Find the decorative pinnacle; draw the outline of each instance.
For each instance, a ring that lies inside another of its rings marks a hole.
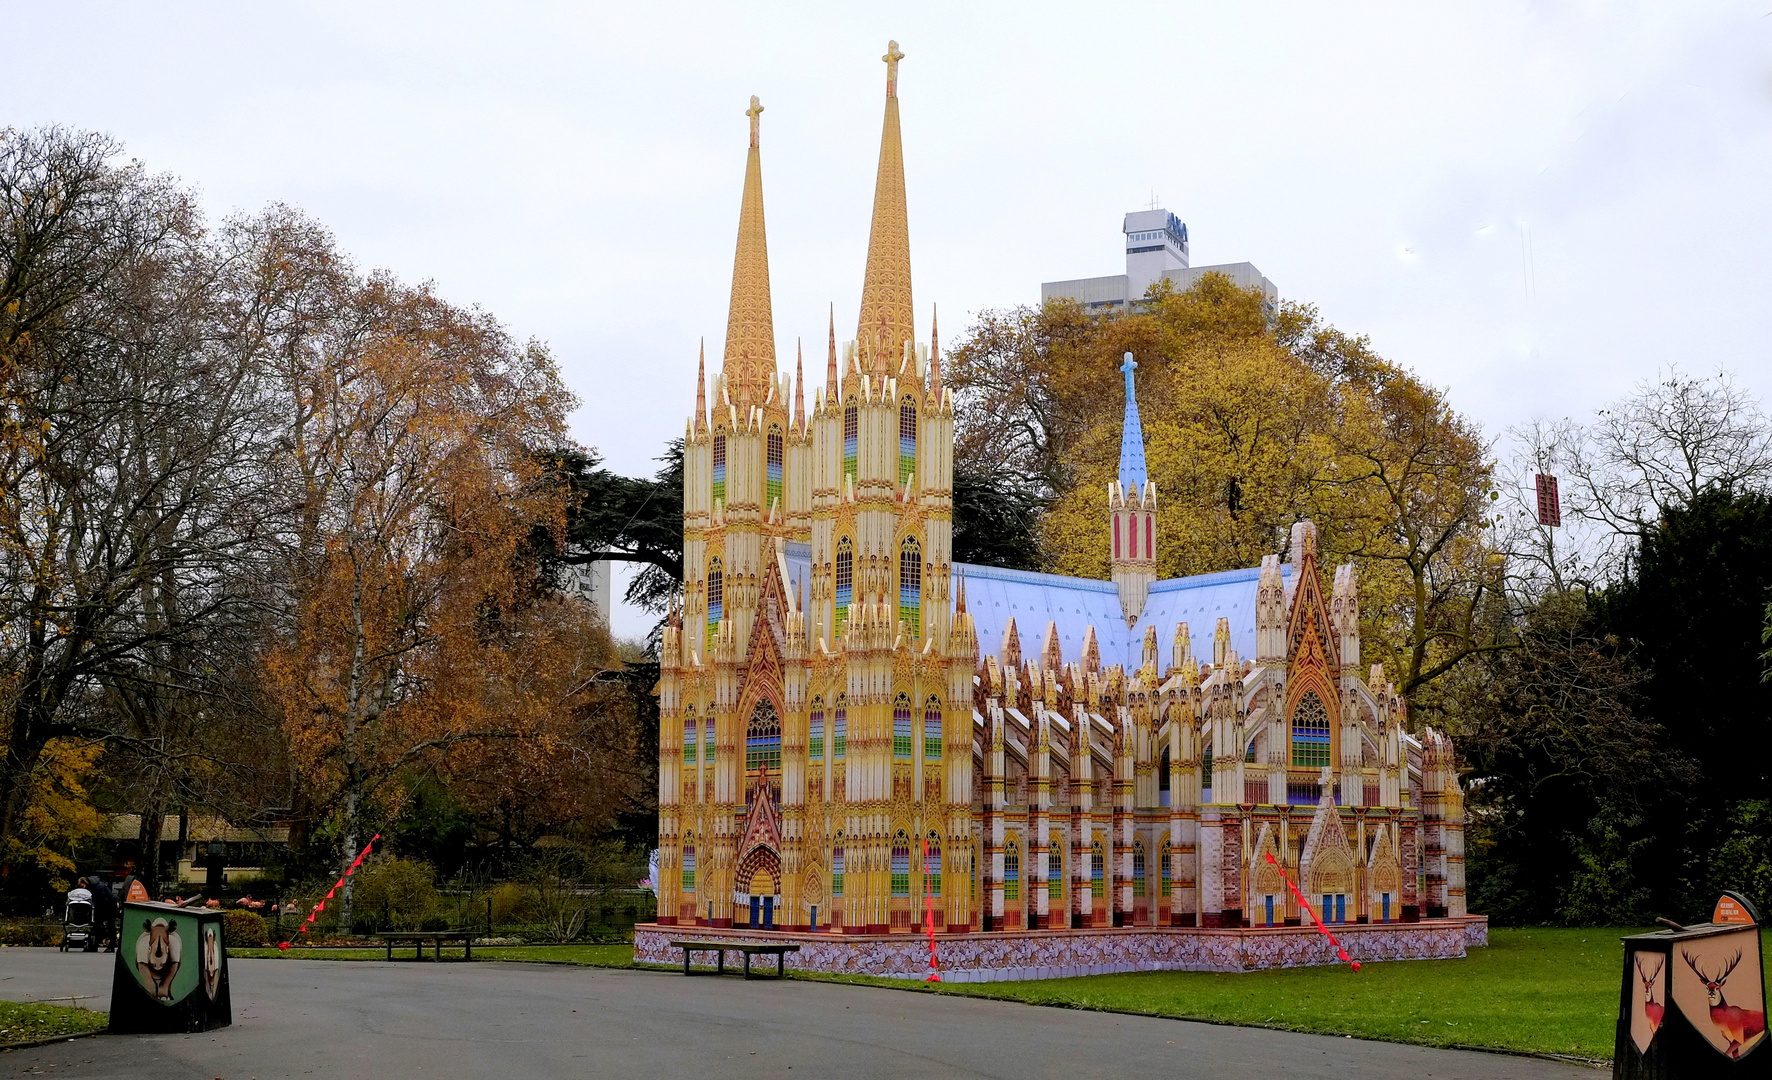
[[[831,401],[835,401],[840,395],[840,389],[838,383],[837,348],[834,327],[834,301],[830,305],[830,324],[828,350],[826,396]]]
[[[706,423],[707,413],[705,386],[705,338],[701,342],[696,389],[696,414],[694,424],[695,431],[700,432]]]
[[[887,96],[895,96],[899,61],[906,57],[899,51],[897,41],[889,41],[887,53],[881,58],[888,65]]]
[[[796,359],[794,393],[794,405],[793,424],[796,429],[804,429],[803,356],[803,351],[799,339],[796,339]]]
[[[746,113],[750,121],[750,146],[756,149],[759,145],[759,122],[760,114],[764,111],[764,107],[760,105],[759,98],[753,94],[750,100],[750,107]]]
[[[930,392],[939,408],[941,393],[941,375],[938,333],[938,314],[936,305],[932,305],[932,320],[930,354]]]

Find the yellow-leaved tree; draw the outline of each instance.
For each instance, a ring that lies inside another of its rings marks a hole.
[[[1107,485],[1117,476],[1123,417],[1122,353],[1133,353],[1149,477],[1159,489],[1159,577],[1174,577],[1256,566],[1267,553],[1283,552],[1293,522],[1314,520],[1324,561],[1356,559],[1360,566],[1365,659],[1381,662],[1414,706],[1436,708],[1432,683],[1464,658],[1496,645],[1499,572],[1482,540],[1490,494],[1486,448],[1474,426],[1449,406],[1440,392],[1372,352],[1368,343],[1325,326],[1312,308],[1286,304],[1272,312],[1260,295],[1211,273],[1185,293],[1161,283],[1130,313],[1091,314],[1068,302],[984,314],[950,355],[950,376],[959,400],[956,469],[1004,477],[1048,498],[1040,532],[1044,564],[1055,573],[1108,577]]]

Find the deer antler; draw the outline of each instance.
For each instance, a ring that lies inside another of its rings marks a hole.
[[[1730,974],[1740,962],[1743,954],[1739,949],[1734,956],[1724,968],[1715,980],[1719,985],[1726,981]]]
[[[1682,948],[1681,953],[1682,958],[1704,983],[1708,984],[1712,981],[1701,969],[1686,950]]]
[[[1655,970],[1651,972],[1645,972],[1642,965],[1643,954],[1638,953],[1635,959],[1636,968],[1641,980],[1646,983],[1653,981],[1660,973],[1665,963],[1665,958],[1660,958]]]

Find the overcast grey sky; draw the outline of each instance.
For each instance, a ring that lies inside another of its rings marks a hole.
[[[1492,435],[1531,416],[1585,415],[1672,361],[1694,371],[1725,367],[1764,399],[1772,386],[1766,319],[1772,227],[1772,2],[1352,4],[546,4],[60,4],[9,12],[0,124],[59,123],[111,132],[138,158],[201,189],[212,215],[289,201],[328,224],[354,258],[493,310],[519,334],[549,341],[581,403],[573,430],[620,471],[642,472],[687,417],[699,338],[717,355],[723,332],[751,94],[763,99],[763,157],[778,353],[790,365],[796,336],[820,356],[832,301],[841,336],[853,335],[877,153],[887,38],[897,38],[919,333],[937,302],[950,341],[976,310],[1037,301],[1040,281],[1121,272],[1120,214],[1157,200],[1189,224],[1195,264],[1252,260],[1280,289],[1442,387]]]

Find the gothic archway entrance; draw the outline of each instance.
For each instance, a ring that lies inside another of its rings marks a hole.
[[[781,860],[778,852],[772,847],[758,845],[750,850],[741,861],[736,877],[735,911],[749,917],[745,924],[753,929],[776,929],[776,915],[781,907]]]

